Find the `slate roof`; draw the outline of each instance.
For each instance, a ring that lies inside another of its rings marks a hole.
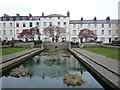
[[[95,23],[99,24],[104,23],[102,24],[107,23],[112,23],[110,24],[114,23],[117,24],[119,22],[120,24],[120,20],[116,19],[112,20],[70,20],[70,24],[95,24]]]
[[[60,14],[51,14],[46,16],[47,17],[68,17]]]
[[[41,16],[30,16],[32,17],[28,16],[4,16],[0,17],[1,22],[2,21],[6,21],[19,20],[32,20],[30,19],[35,20],[40,20],[40,18],[51,17],[68,17],[60,14],[49,14],[51,15]]]

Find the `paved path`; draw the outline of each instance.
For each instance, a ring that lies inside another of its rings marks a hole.
[[[95,53],[93,53],[89,51],[84,50],[77,48],[72,48],[71,50],[75,51],[75,55],[76,54],[80,57],[81,57],[83,61],[89,64],[90,66],[91,67],[97,72],[100,74],[102,74],[100,75],[106,78],[106,80],[107,80],[112,83],[116,85],[118,87],[119,86],[118,81],[120,84],[120,70],[119,72],[118,68],[120,64],[120,61],[113,59],[100,55],[99,55]]]
[[[105,56],[100,55],[89,51],[77,48],[73,48],[73,49],[87,57],[98,64],[99,64],[106,68],[112,72],[116,74],[119,74],[120,76],[120,71],[118,69],[118,65],[120,65],[120,61],[113,59],[109,58]]]
[[[11,60],[24,55],[35,51],[41,49],[39,48],[32,48],[34,49],[29,49],[24,51],[13,53],[8,55],[0,56],[2,58],[2,62],[0,62],[1,63],[3,63]]]
[[[0,56],[0,58],[1,60],[0,60],[0,72],[5,70],[5,69],[10,68],[12,66],[16,65],[17,63],[24,61],[25,58],[28,58],[43,50],[43,49],[40,49],[40,48],[27,49],[29,50],[21,51],[21,52],[16,52],[17,53],[9,54],[10,55]],[[4,70],[3,69],[4,69]]]

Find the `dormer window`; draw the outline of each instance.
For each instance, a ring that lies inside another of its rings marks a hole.
[[[16,20],[19,20],[21,18],[17,17],[16,16]]]

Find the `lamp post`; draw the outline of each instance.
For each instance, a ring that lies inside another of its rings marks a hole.
[[[70,37],[70,32],[68,32],[69,38],[69,48],[71,48]]]
[[[13,17],[14,25],[14,41],[15,39],[15,17]]]

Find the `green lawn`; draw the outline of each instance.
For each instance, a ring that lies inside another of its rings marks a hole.
[[[119,51],[116,49],[109,48],[99,47],[86,47],[84,48],[80,48],[82,49],[90,51],[104,56],[115,59],[120,60],[120,56],[117,56],[120,54],[117,52],[120,52],[120,49]],[[118,57],[119,57],[119,58],[118,59]]]
[[[30,48],[26,48],[28,47],[23,48],[17,47],[12,47],[8,48],[3,48],[1,49],[0,47],[0,56],[2,56],[10,54],[17,52],[23,51],[28,49],[32,49]]]

